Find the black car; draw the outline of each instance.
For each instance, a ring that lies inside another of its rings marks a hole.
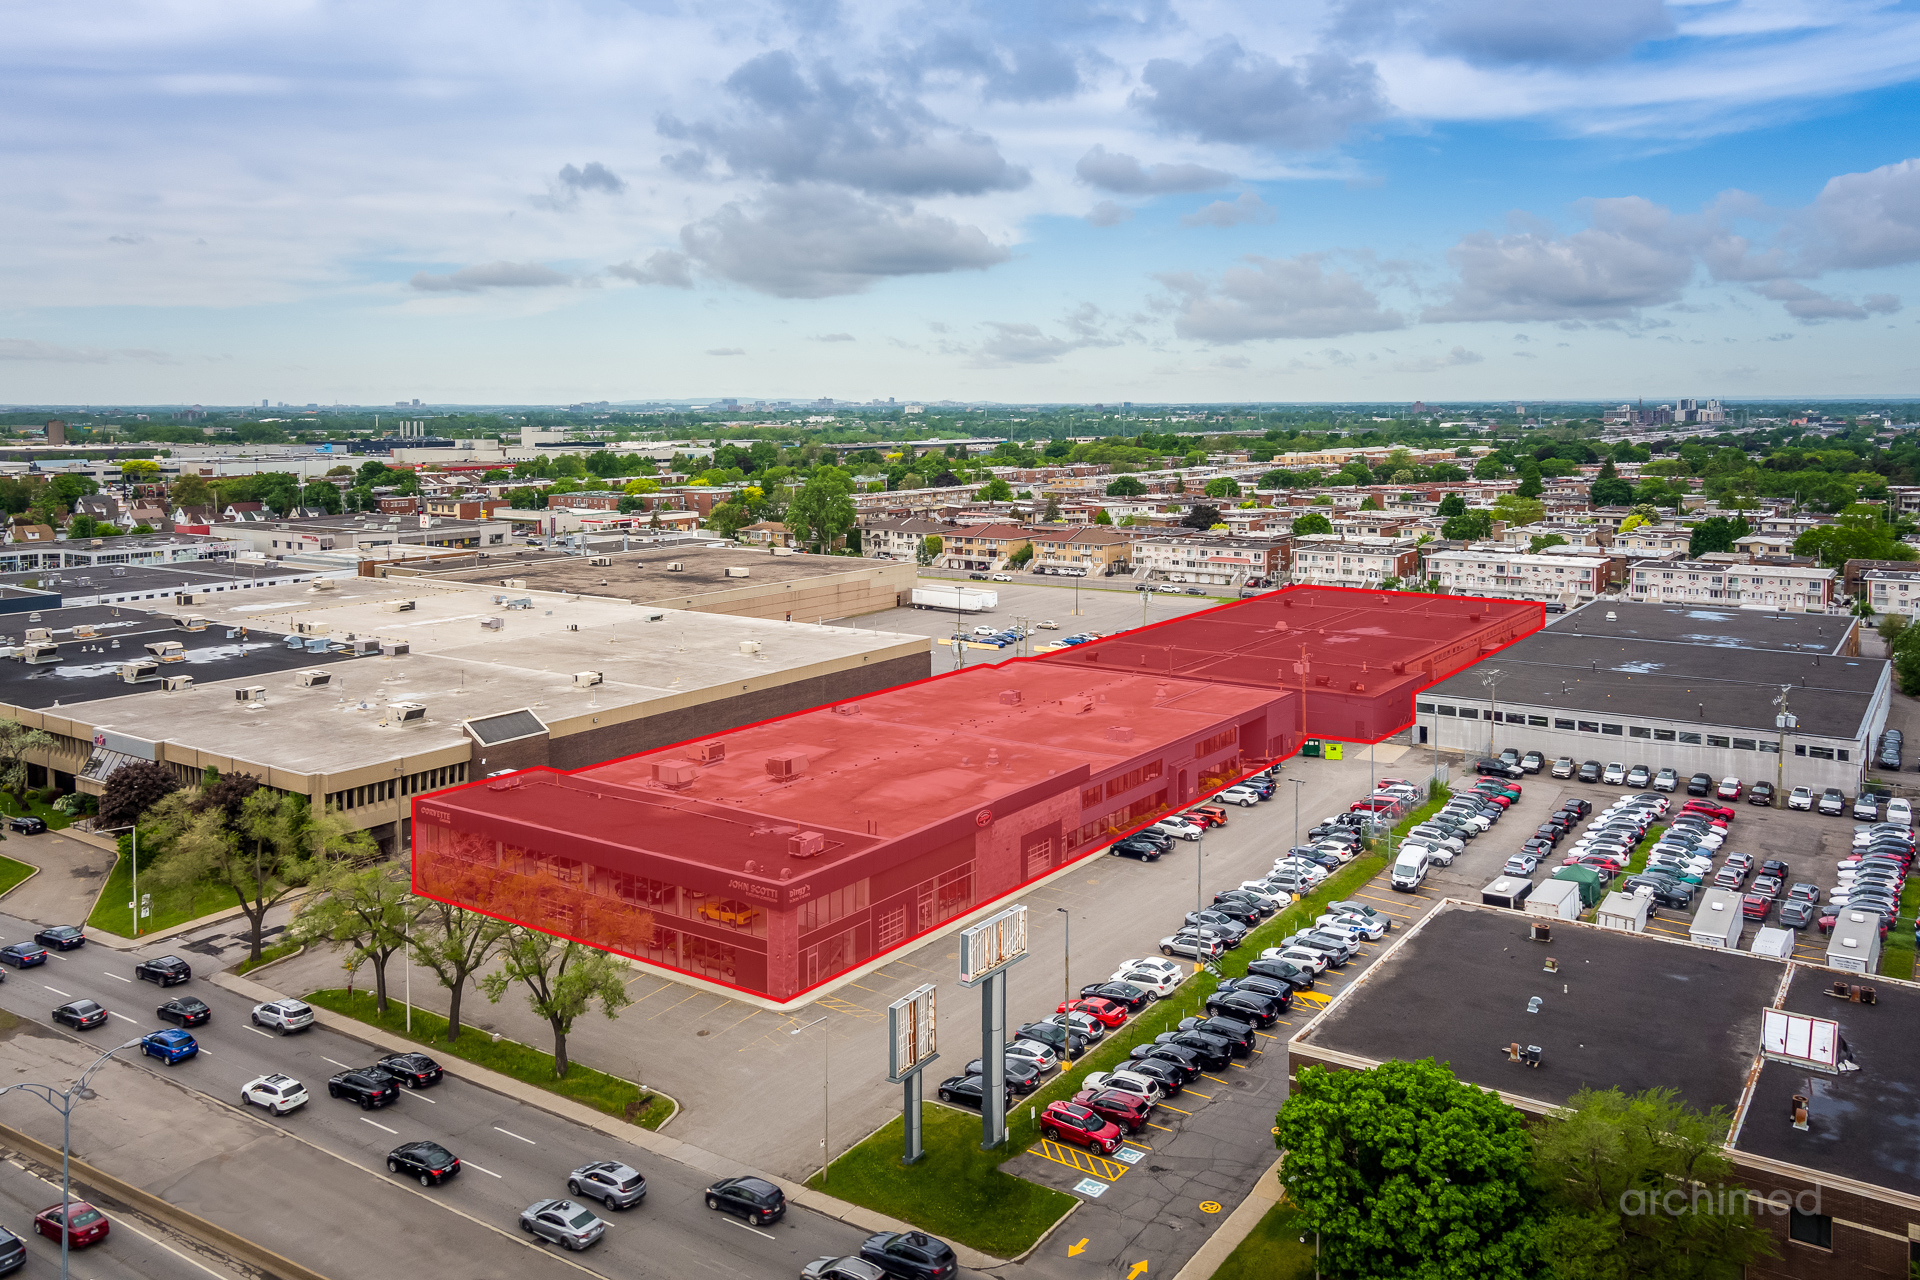
[[[859,1257],[899,1280],[942,1280],[955,1274],[957,1265],[954,1251],[945,1242],[917,1231],[903,1233],[883,1232],[870,1236],[861,1246]]]
[[[1692,895],[1686,883],[1655,875],[1643,875],[1630,878],[1624,884],[1627,893],[1637,893],[1643,888],[1657,905],[1677,910],[1684,909],[1691,905]]]
[[[1152,1000],[1151,993],[1130,983],[1119,980],[1085,985],[1079,993],[1082,998],[1100,997],[1125,1005],[1129,1014],[1136,1013]]]
[[[1285,1007],[1279,1001],[1253,991],[1236,990],[1223,992],[1217,990],[1205,1000],[1204,1008],[1208,1014],[1233,1017],[1263,1028],[1272,1026]]]
[[[210,1020],[211,1008],[197,997],[183,996],[172,999],[157,1007],[156,1014],[161,1020],[173,1022],[184,1028],[206,1024]]]
[[[1034,1040],[1047,1045],[1058,1054],[1063,1053],[1070,1059],[1077,1059],[1085,1052],[1088,1042],[1085,1036],[1077,1032],[1069,1033],[1065,1027],[1058,1023],[1044,1021],[1026,1024],[1017,1029],[1014,1037]]]
[[[45,833],[48,829],[46,823],[41,819],[35,816],[13,816],[8,818],[8,826],[12,831],[22,834],[36,834]]]
[[[330,1097],[357,1101],[364,1111],[394,1103],[399,1097],[399,1086],[392,1077],[377,1067],[346,1070],[328,1080],[328,1093]]]
[[[1496,776],[1506,778],[1516,778],[1522,776],[1524,771],[1517,762],[1509,763],[1500,759],[1482,758],[1475,762],[1475,769],[1478,774]]]
[[[1765,781],[1758,781],[1752,784],[1747,794],[1747,802],[1752,805],[1772,806],[1776,793],[1773,784]]]
[[[1109,846],[1109,853],[1114,856],[1127,856],[1134,857],[1146,862],[1156,862],[1163,852],[1159,846],[1136,835],[1116,842]]]
[[[457,1175],[462,1163],[442,1145],[431,1141],[415,1141],[403,1145],[390,1152],[386,1162],[389,1172],[408,1177],[417,1177],[423,1187],[437,1185]]]
[[[1580,765],[1576,775],[1577,781],[1584,783],[1599,783],[1602,771],[1602,767],[1599,761],[1590,760]]]
[[[1316,976],[1312,971],[1284,960],[1252,960],[1247,966],[1247,973],[1283,982],[1297,990],[1311,989],[1315,986]]]
[[[135,968],[136,978],[156,982],[163,987],[184,983],[191,979],[192,971],[189,964],[178,956],[168,955],[143,961]]]
[[[1163,1064],[1179,1072],[1182,1084],[1189,1081],[1203,1069],[1199,1056],[1195,1050],[1176,1044],[1149,1043],[1135,1046],[1130,1052],[1129,1060],[1136,1068],[1141,1062],[1152,1061]]]
[[[1177,1024],[1180,1031],[1198,1031],[1228,1043],[1235,1057],[1248,1057],[1253,1047],[1254,1029],[1250,1023],[1231,1017],[1214,1015],[1205,1017],[1188,1017]]]
[[[1232,889],[1217,893],[1212,903],[1213,909],[1225,911],[1230,907],[1234,911],[1243,911],[1251,915],[1256,922],[1277,910],[1278,904],[1270,898],[1258,897],[1246,890]],[[1338,860],[1326,855],[1329,860],[1338,864]]]
[[[1217,1070],[1226,1068],[1233,1055],[1232,1046],[1220,1038],[1194,1030],[1183,1030],[1159,1034],[1155,1038],[1155,1044],[1179,1046],[1191,1050],[1198,1058],[1202,1066],[1209,1070]]]
[[[55,1008],[51,1015],[55,1022],[70,1025],[77,1030],[87,1030],[102,1024],[108,1019],[108,1012],[95,1001],[88,999],[77,999]]]
[[[1125,1069],[1136,1074],[1153,1080],[1160,1085],[1164,1094],[1171,1097],[1182,1092],[1189,1077],[1187,1072],[1177,1064],[1149,1058],[1126,1063]]]
[[[1040,1067],[1029,1060],[1009,1056],[1004,1060],[1005,1084],[1013,1093],[1022,1095],[1033,1092],[1039,1086],[1043,1073]],[[984,1072],[984,1062],[980,1059],[975,1059],[966,1064],[965,1073],[969,1076],[981,1076]]]
[[[1576,813],[1580,818],[1584,818],[1593,812],[1593,804],[1589,800],[1578,797],[1573,797],[1562,801],[1561,810]]]
[[[19,968],[32,967],[45,964],[48,958],[48,952],[38,944],[21,942],[0,947],[0,961]]]
[[[941,1082],[937,1094],[942,1102],[978,1109],[982,1109],[984,1098],[984,1078],[977,1075],[951,1077]],[[1013,1093],[1009,1087],[1006,1091],[1009,1104]]]
[[[1260,918],[1260,913],[1246,905],[1229,901],[1216,903],[1208,909],[1191,913],[1186,918],[1188,924],[1219,924],[1230,922],[1237,924],[1248,930],[1258,925]]]
[[[63,952],[83,947],[87,940],[82,929],[72,926],[54,926],[42,930],[34,935],[34,941]]]
[[[423,1054],[408,1052],[391,1055],[381,1059],[371,1069],[384,1073],[401,1085],[410,1089],[422,1089],[439,1082],[443,1077],[444,1071],[434,1060]]]
[[[1711,794],[1714,788],[1714,779],[1709,773],[1696,773],[1690,777],[1685,792],[1690,796],[1706,796]]]
[[[1250,992],[1272,999],[1284,1013],[1289,1009],[1293,998],[1293,988],[1287,982],[1253,974],[1245,978],[1224,980],[1217,989],[1221,991],[1243,991]]]
[[[0,1274],[9,1274],[23,1266],[27,1257],[26,1246],[21,1238],[5,1228],[0,1226]]]

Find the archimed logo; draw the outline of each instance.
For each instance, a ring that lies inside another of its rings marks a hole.
[[[1692,1215],[1717,1217],[1773,1215],[1783,1217],[1794,1211],[1807,1215],[1821,1214],[1821,1189],[1818,1185],[1795,1194],[1782,1189],[1764,1195],[1743,1187],[1729,1187],[1716,1183],[1713,1188],[1700,1185],[1689,1188],[1674,1187],[1665,1191],[1632,1189],[1622,1193],[1619,1199],[1620,1212],[1629,1217],[1652,1216],[1678,1217]]]

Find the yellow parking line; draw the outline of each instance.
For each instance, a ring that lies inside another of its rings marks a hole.
[[[1179,1112],[1177,1113],[1191,1117],[1193,1113],[1170,1105],[1163,1102],[1158,1104],[1169,1110]]]
[[[1173,1133],[1175,1131],[1164,1126],[1161,1126],[1152,1122],[1148,1122],[1149,1126],[1160,1130],[1164,1132]]]
[[[1235,1062],[1228,1064],[1235,1068],[1245,1070],[1250,1069],[1247,1065]]]
[[[1034,1147],[1029,1149],[1029,1154],[1034,1154],[1059,1164],[1111,1181],[1116,1180],[1127,1171],[1128,1166],[1086,1153],[1076,1148],[1047,1139],[1043,1139]]]
[[[1266,1032],[1256,1030],[1255,1034],[1263,1038],[1272,1039],[1278,1039],[1278,1037]]]
[[[1204,1072],[1200,1073],[1203,1077],[1221,1084],[1227,1084],[1228,1082]]]
[[[1189,1089],[1184,1092],[1188,1096],[1198,1097],[1209,1101],[1213,1100],[1211,1095],[1200,1094],[1195,1091]]]

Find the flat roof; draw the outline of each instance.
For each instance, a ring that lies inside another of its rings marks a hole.
[[[1631,640],[1783,652],[1838,654],[1857,621],[1846,616],[1749,610],[1735,607],[1683,606],[1645,602],[1605,601],[1586,605],[1555,620],[1547,630],[1551,635],[1574,634]]]
[[[205,589],[231,589],[243,583],[269,584],[281,580],[310,579],[316,571],[285,568],[269,562],[206,559],[162,563],[82,566],[0,574],[0,584],[23,586],[33,581],[39,588],[75,597],[115,596]]]
[[[724,548],[679,544],[624,551],[596,550],[595,556],[612,559],[611,566],[589,565],[589,557],[560,555],[546,549],[487,554],[481,564],[419,575],[433,579],[497,587],[508,578],[525,581],[525,589],[611,598],[643,603],[739,589],[756,585],[796,583],[815,578],[865,572],[878,575],[901,570],[900,562],[808,554],[772,555],[766,550],[741,546]],[[744,579],[725,575],[728,568],[746,568],[749,576]],[[667,568],[677,562],[680,570]]]

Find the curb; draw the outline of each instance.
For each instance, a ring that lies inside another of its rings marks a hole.
[[[911,1224],[813,1190],[777,1175],[742,1167],[743,1162],[727,1158],[653,1130],[647,1130],[464,1060],[451,1058],[440,1063],[447,1073],[639,1148],[657,1157],[673,1160],[717,1177],[753,1173],[778,1185],[790,1202],[870,1232],[917,1230]],[[378,1028],[328,1010],[315,1009],[317,1024],[391,1053],[419,1051],[420,1043],[391,1036]],[[223,970],[208,976],[212,983],[261,1003],[286,998],[283,993]],[[978,1271],[1004,1265],[1007,1261],[955,1243],[956,1255],[963,1265]]]
[[[281,963],[297,958],[306,951],[307,947],[303,944],[290,953],[265,962],[248,971],[249,974],[256,974]],[[235,976],[248,976],[237,974]]]
[[[1283,1190],[1276,1179],[1283,1158],[1276,1158],[1272,1165],[1258,1177],[1248,1195],[1175,1276],[1173,1280],[1208,1280],[1251,1233],[1268,1211],[1282,1199]]]
[[[24,865],[31,867],[31,871],[29,875],[0,894],[0,899],[4,899],[30,882],[41,873],[42,868],[19,859],[11,859]]]

